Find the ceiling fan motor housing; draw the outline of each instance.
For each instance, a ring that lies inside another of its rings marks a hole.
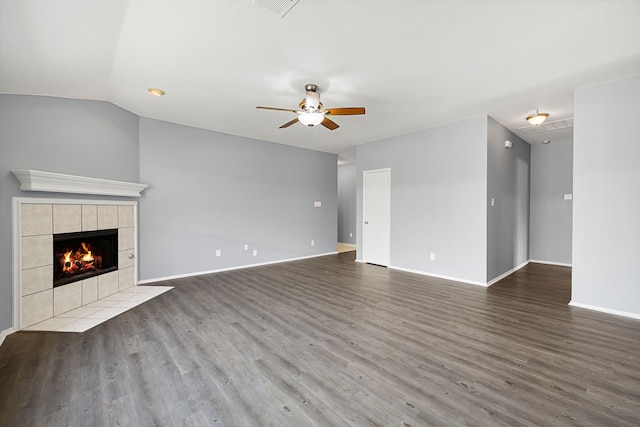
[[[316,90],[318,89],[317,85],[313,84],[305,84],[306,95],[302,109],[309,112],[318,110],[321,106],[320,99],[320,93]]]

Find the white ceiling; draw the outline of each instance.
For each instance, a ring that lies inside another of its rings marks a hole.
[[[0,92],[110,101],[138,115],[232,134],[351,156],[355,145],[487,114],[531,143],[571,135],[571,128],[561,131],[526,133],[518,130],[528,112],[537,108],[550,114],[549,121],[572,117],[574,89],[640,73],[640,0],[466,0],[384,0],[300,0],[284,18],[251,0],[0,0]],[[318,83],[325,107],[366,107],[367,115],[333,117],[341,127],[333,132],[323,127],[308,128],[298,124],[282,130],[277,127],[295,117],[292,113],[257,110],[258,105],[295,109],[303,97],[305,83]],[[162,87],[168,94],[161,98],[147,94],[147,87]]]

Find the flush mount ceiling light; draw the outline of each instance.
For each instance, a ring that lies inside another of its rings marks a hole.
[[[148,91],[151,94],[157,96],[163,96],[167,93],[163,90],[158,88],[149,88]]]
[[[547,118],[550,115],[547,113],[540,113],[537,109],[535,113],[530,113],[526,118],[526,119],[530,124],[535,125],[539,125],[543,123]]]

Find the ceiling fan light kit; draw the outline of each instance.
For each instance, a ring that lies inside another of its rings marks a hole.
[[[324,115],[320,113],[313,113],[303,112],[298,116],[298,120],[305,125],[312,127],[317,125],[321,123],[324,119]]]
[[[535,125],[539,125],[543,123],[547,118],[550,115],[547,113],[540,113],[537,109],[535,113],[530,113],[526,118],[526,119],[530,124]]]
[[[290,112],[298,115],[298,117],[280,126],[280,128],[286,128],[298,122],[310,127],[321,125],[330,130],[336,130],[339,126],[326,116],[333,115],[361,115],[365,114],[365,107],[350,107],[323,109],[323,105],[320,101],[320,94],[318,90],[318,86],[314,84],[307,84],[305,87],[306,94],[304,99],[299,103],[299,110],[270,107],[257,106],[256,108],[261,109]]]

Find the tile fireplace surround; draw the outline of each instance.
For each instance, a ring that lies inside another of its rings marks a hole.
[[[14,230],[14,329],[82,332],[158,295],[172,287],[146,286],[137,286],[137,202],[72,199],[13,198]],[[53,288],[53,234],[107,229],[118,229],[118,270]]]

